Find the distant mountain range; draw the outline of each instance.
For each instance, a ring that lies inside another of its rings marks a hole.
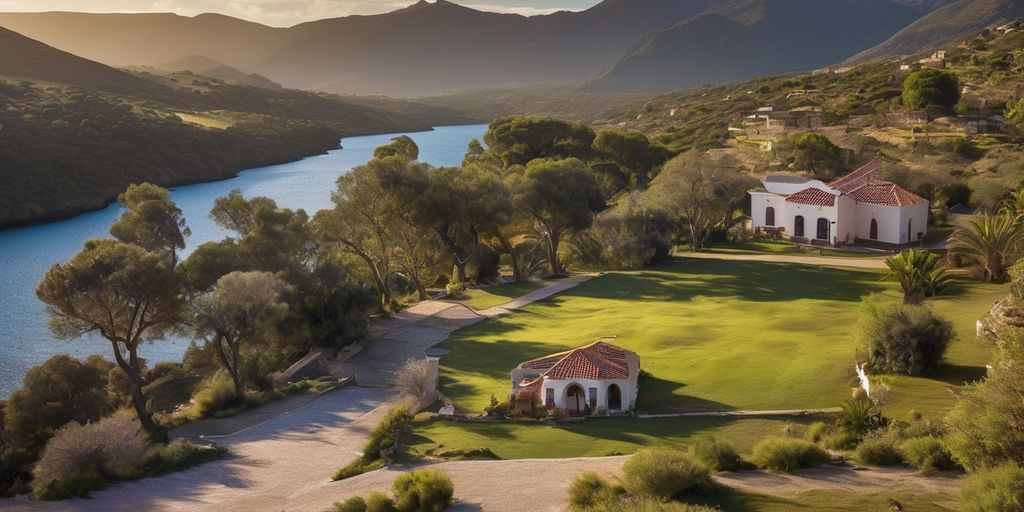
[[[954,38],[979,22],[971,18],[984,15],[984,23],[1024,16],[1021,0],[606,0],[587,10],[530,17],[479,11],[442,0],[424,1],[387,14],[326,19],[281,29],[214,14],[187,17],[159,14],[0,13],[0,24],[48,44],[109,65],[158,65],[193,56],[214,60],[245,75],[256,73],[285,86],[341,93],[419,96],[485,87],[552,83],[585,83],[590,90],[624,92],[657,91],[826,66],[858,55],[881,59]]]

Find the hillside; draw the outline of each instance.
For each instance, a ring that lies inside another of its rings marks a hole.
[[[880,44],[851,57],[848,63],[861,63],[873,60],[895,58],[927,52],[938,49],[943,45],[955,42],[962,34],[973,32],[1024,16],[1024,0],[959,0],[932,12],[921,18]]]
[[[130,183],[148,181],[167,186],[226,178],[243,169],[294,160],[337,147],[342,136],[428,129],[433,125],[471,122],[469,118],[440,109],[407,102],[335,96],[283,89],[273,90],[233,85],[195,75],[159,75],[123,72],[55,49],[5,29],[0,29],[0,125],[0,159],[4,164],[0,179],[0,227],[57,219],[107,205]]]
[[[66,13],[0,14],[0,24],[58,47],[110,65],[158,65],[196,54],[248,73],[257,73],[285,86],[346,94],[376,94],[410,96],[442,94],[476,88],[519,86],[592,81],[595,90],[630,91],[662,90],[812,68],[842,60],[880,43],[947,0],[606,0],[587,10],[529,17],[480,11],[444,0],[424,1],[386,14],[325,19],[280,30],[215,14],[186,17],[168,14],[104,15]]]
[[[588,89],[607,91],[650,90],[658,91],[731,81],[765,75],[812,69],[840,61],[864,48],[877,44],[916,19],[919,14],[915,9],[884,0],[813,2],[801,0],[759,0],[724,6],[717,12],[705,14],[678,24],[645,40],[607,71],[587,84]]]
[[[218,79],[230,84],[272,89],[282,89],[282,85],[256,73],[247,73],[212,59],[197,55],[190,55],[169,63],[157,64],[151,67],[161,70],[174,72],[189,71],[202,76]]]

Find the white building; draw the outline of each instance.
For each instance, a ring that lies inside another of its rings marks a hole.
[[[797,242],[839,246],[865,240],[897,245],[917,242],[926,235],[929,206],[928,201],[890,182],[874,177],[881,164],[877,159],[857,170],[828,184],[806,177],[791,175],[769,175],[762,181],[763,189],[751,191],[751,216],[754,229],[759,232],[777,233]]]
[[[547,410],[559,409],[571,415],[581,415],[589,405],[590,414],[614,414],[628,411],[635,407],[638,389],[639,361],[638,355],[602,340],[570,351],[550,355],[522,363],[511,372],[513,389],[512,400],[516,407],[524,411],[530,410],[535,402],[540,401]]]

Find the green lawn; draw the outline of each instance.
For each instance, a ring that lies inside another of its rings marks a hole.
[[[862,296],[878,292],[897,301],[901,296],[895,283],[881,280],[882,271],[777,263],[683,259],[669,264],[636,271],[608,273],[527,308],[456,331],[441,347],[452,351],[441,359],[442,390],[462,412],[481,413],[492,394],[503,399],[510,389],[509,370],[521,361],[583,345],[601,336],[618,335],[616,343],[637,352],[647,376],[641,380],[638,410],[652,412],[816,408],[835,407],[847,398],[856,383],[852,365],[859,346],[856,336]],[[766,420],[685,419],[670,420],[615,419],[557,426],[521,425],[480,425],[436,423],[417,428],[413,447],[490,448],[504,458],[551,457],[628,452],[641,445],[681,442],[700,434],[721,434],[741,446],[751,445],[766,433],[780,430],[782,423]],[[929,300],[938,313],[955,323],[958,338],[947,352],[947,362],[930,377],[880,376],[876,379],[891,388],[886,414],[902,419],[913,409],[931,418],[941,418],[955,400],[948,388],[982,377],[993,347],[974,338],[975,321],[1008,292],[1006,285],[988,285],[957,277],[950,295]]]
[[[412,456],[425,454],[428,450],[442,448],[488,448],[503,459],[532,458],[562,458],[588,456],[602,456],[634,453],[640,446],[668,446],[679,447],[703,437],[710,436],[730,442],[741,454],[749,454],[756,442],[768,435],[784,435],[788,428],[801,436],[804,430],[803,424],[788,419],[742,419],[697,417],[647,419],[625,418],[604,418],[556,424],[468,423],[456,423],[440,420],[417,424],[412,435],[401,439]],[[821,417],[798,419],[804,423]]]
[[[538,289],[545,285],[544,281],[532,280],[528,280],[517,283],[513,283],[468,290],[465,294],[467,296],[461,302],[477,311],[501,305],[512,301],[528,293]]]
[[[705,252],[741,254],[776,254],[815,257],[819,256],[832,257],[882,259],[888,255],[880,252],[870,252],[848,251],[824,247],[820,248],[812,248],[781,240],[748,240],[750,241],[736,242],[732,241],[718,243]]]
[[[724,496],[710,497],[697,501],[701,503],[718,506],[725,512],[791,512],[795,510],[808,510],[828,512],[844,512],[883,511],[890,510],[890,499],[899,502],[905,510],[916,512],[947,512],[959,509],[957,498],[953,496],[932,494],[907,494],[899,492],[865,493],[813,490],[787,498],[771,497],[724,490]]]

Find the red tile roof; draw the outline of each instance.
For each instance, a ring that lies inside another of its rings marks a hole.
[[[856,170],[828,184],[829,187],[843,193],[848,193],[858,188],[873,179],[874,172],[878,170],[881,166],[881,160],[876,158],[867,164]]]
[[[629,379],[629,368],[626,358],[627,351],[616,346],[603,341],[598,341],[588,346],[522,363],[519,368],[545,370],[543,375],[549,378],[561,380],[574,378],[583,379]]]
[[[921,203],[927,200],[890,182],[882,180],[873,180],[848,193],[849,196],[858,202],[891,206],[903,206]]]
[[[817,188],[811,187],[792,194],[786,197],[786,201],[801,204],[831,207],[835,205],[835,195]]]

